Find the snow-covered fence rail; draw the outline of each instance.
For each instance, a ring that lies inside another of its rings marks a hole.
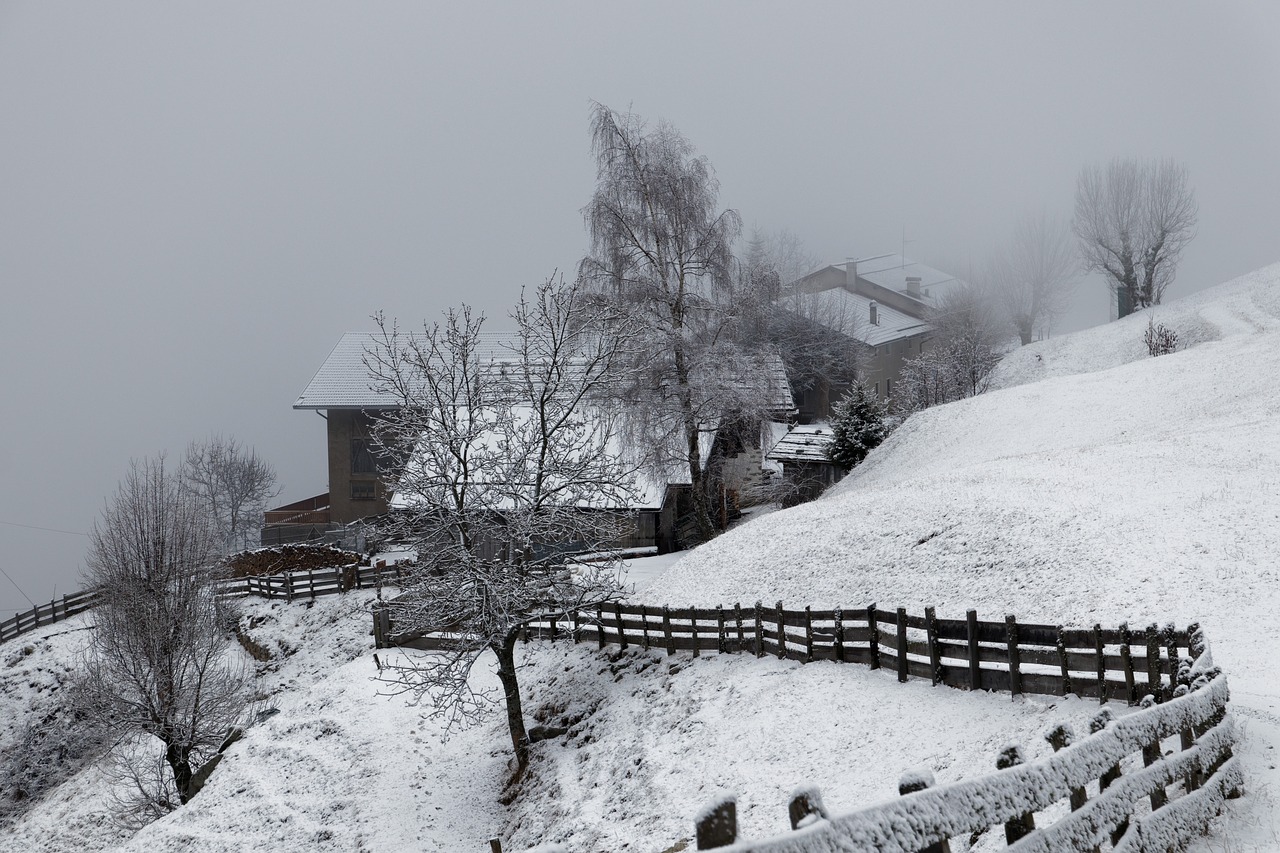
[[[342,593],[354,589],[373,588],[380,582],[397,581],[402,577],[399,565],[386,565],[380,562],[371,566],[354,564],[264,576],[249,576],[221,581],[222,593],[229,595],[253,595],[271,599],[280,598],[289,601]]]
[[[949,851],[950,838],[967,838],[1001,827],[1010,851],[1045,853],[1110,849],[1132,853],[1182,850],[1221,811],[1223,800],[1237,793],[1244,782],[1241,767],[1231,753],[1236,731],[1227,712],[1227,677],[1213,666],[1197,630],[1190,639],[1196,660],[1180,659],[1174,696],[1161,705],[1149,693],[1139,710],[1116,720],[1106,708],[1094,718],[1090,736],[1075,742],[1069,727],[1059,726],[1046,735],[1056,752],[1033,763],[1023,763],[1018,747],[1003,749],[993,774],[936,787],[930,774],[916,771],[902,776],[900,798],[834,818],[828,816],[816,791],[798,791],[788,807],[793,831],[764,841],[737,841],[736,805],[732,796],[712,802],[694,822],[699,849],[715,849],[730,853],[829,853]]]
[[[918,615],[871,606],[857,609],[786,609],[780,601],[775,606],[679,608],[610,603],[589,610],[536,616],[522,628],[526,639],[570,639],[604,646],[654,648],[673,655],[678,651],[756,654],[806,662],[820,660],[858,663],[894,671],[901,682],[915,677],[964,689],[1050,695],[1075,695],[1136,703],[1145,692],[1167,700],[1175,687],[1180,652],[1189,649],[1189,631],[1171,626],[1066,628],[1058,625],[1019,623],[1013,615],[998,621],[980,621],[971,609],[964,619],[938,618],[933,607]],[[374,611],[374,640],[379,647],[396,646],[429,650],[450,648],[449,634],[396,634],[393,605]]]
[[[40,627],[60,621],[90,609],[97,603],[97,592],[92,590],[69,593],[60,599],[51,600],[47,605],[35,605],[29,610],[16,613],[14,617],[0,622],[0,642],[11,639]]]

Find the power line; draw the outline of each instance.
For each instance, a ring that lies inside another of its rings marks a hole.
[[[46,527],[5,521],[0,521],[0,524],[10,526],[56,533],[88,537],[88,534],[76,531],[70,531]]]
[[[36,606],[34,602],[8,573],[1,568],[0,569],[0,574],[3,574],[23,596],[34,608]]]

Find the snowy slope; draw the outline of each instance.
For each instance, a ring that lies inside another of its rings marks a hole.
[[[1263,741],[1251,753],[1253,770],[1263,774],[1265,788],[1277,783],[1273,747],[1280,739],[1280,614],[1280,269],[1278,264],[1157,310],[1157,318],[1197,343],[1169,356],[1149,358],[1140,340],[1147,321],[1142,315],[1015,352],[997,377],[1001,390],[915,415],[833,491],[818,501],[750,523],[694,551],[643,593],[646,601],[706,604],[769,601],[938,608],[939,615],[957,616],[973,606],[989,618],[1015,612],[1022,619],[1080,625],[1200,620],[1214,641],[1215,657],[1230,673],[1237,713]],[[1277,833],[1272,816],[1263,832]]]

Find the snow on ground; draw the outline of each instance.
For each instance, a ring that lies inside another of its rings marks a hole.
[[[637,600],[670,605],[768,602],[921,608],[932,603],[947,617],[977,606],[982,616],[1077,624],[1201,620],[1232,680],[1234,711],[1243,725],[1248,794],[1199,850],[1278,850],[1276,746],[1280,743],[1280,623],[1276,611],[1280,515],[1280,266],[1157,310],[1158,318],[1198,345],[1155,360],[1142,355],[1143,316],[1019,350],[1001,369],[998,392],[915,415],[830,495],[809,505],[755,519],[692,553],[631,562]],[[101,771],[89,766],[0,836],[0,849],[45,851],[304,850],[478,851],[499,835],[508,851],[560,840],[572,851],[668,851],[692,835],[692,818],[720,788],[737,792],[744,837],[760,838],[784,830],[787,795],[799,783],[817,784],[834,814],[894,796],[900,773],[925,765],[943,782],[988,772],[999,747],[1016,740],[1034,757],[1047,751],[1042,733],[1063,720],[1082,732],[1097,705],[1079,700],[1025,700],[896,682],[892,673],[829,663],[807,665],[741,656],[601,652],[584,643],[524,646],[524,701],[530,722],[567,728],[565,734],[534,744],[532,766],[509,807],[502,804],[510,748],[500,714],[443,742],[441,727],[404,696],[380,696],[367,613],[369,592],[302,603],[247,601],[243,626],[277,657],[261,669],[261,716],[193,803],[127,839],[108,822]],[[0,645],[0,709],[10,721],[44,699],[73,664],[74,620]],[[497,684],[488,663],[475,676],[480,687]],[[17,736],[8,721],[0,729],[0,751]],[[979,847],[1002,845],[998,827]]]
[[[1156,318],[1199,344],[1160,358],[1147,357],[1140,338],[1148,320],[1143,315],[1023,349],[1012,357],[998,378],[1003,390],[917,414],[824,499],[743,526],[691,553],[640,595],[642,601],[683,605],[785,600],[797,604],[937,608],[940,616],[959,616],[972,606],[989,619],[1015,612],[1020,619],[1079,625],[1201,621],[1231,679],[1235,712],[1245,725],[1246,770],[1253,776],[1253,795],[1234,807],[1241,825],[1255,825],[1243,842],[1280,850],[1280,831],[1270,798],[1280,792],[1274,749],[1280,742],[1280,615],[1280,389],[1280,268],[1279,264],[1156,310]]]

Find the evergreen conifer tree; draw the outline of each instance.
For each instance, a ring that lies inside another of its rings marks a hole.
[[[827,450],[828,459],[840,467],[848,471],[861,462],[871,450],[882,442],[889,432],[886,423],[887,404],[877,398],[876,392],[859,381],[852,385],[848,395],[833,407],[832,441]]]

